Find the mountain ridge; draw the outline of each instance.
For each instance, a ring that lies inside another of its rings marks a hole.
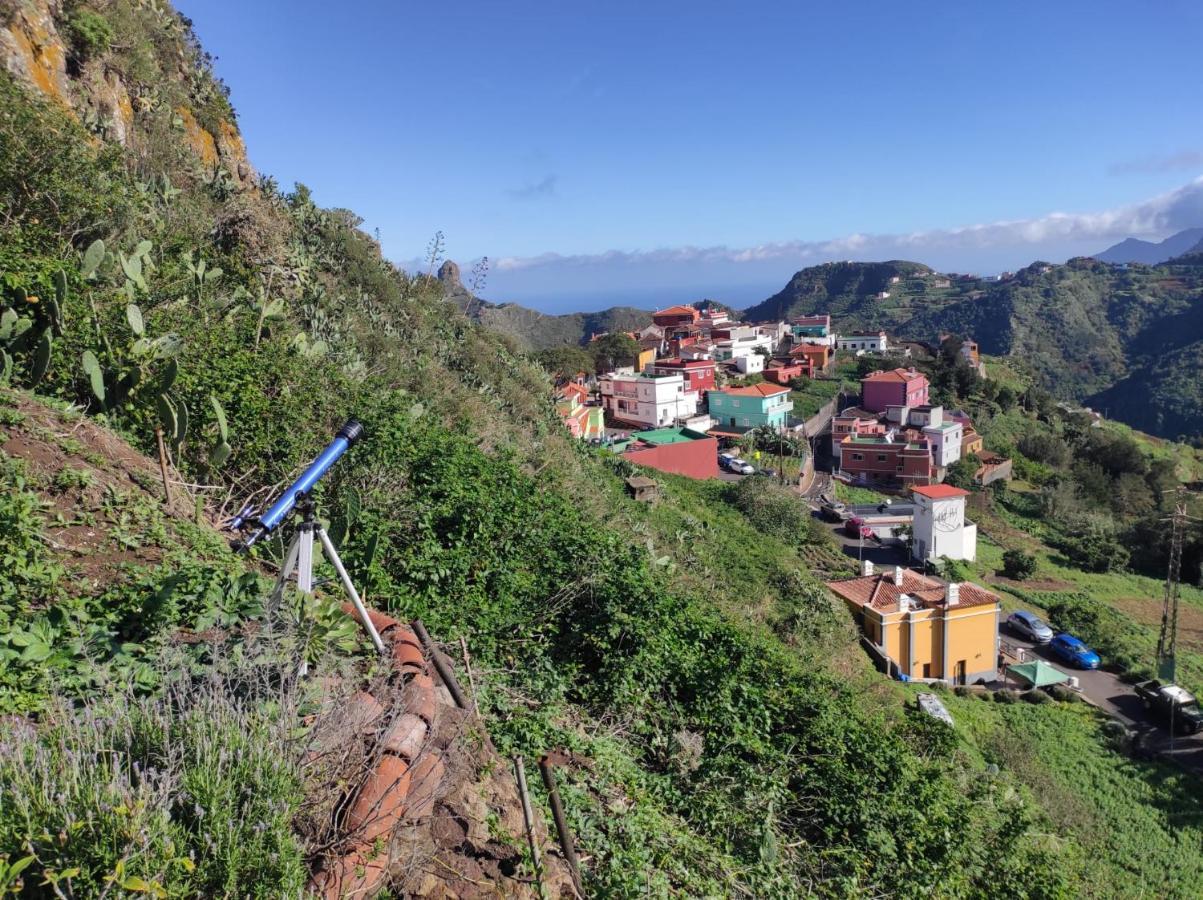
[[[1195,227],[1180,231],[1160,241],[1155,242],[1129,237],[1092,257],[1102,262],[1125,264],[1136,263],[1155,265],[1193,251],[1203,240],[1203,227]]]

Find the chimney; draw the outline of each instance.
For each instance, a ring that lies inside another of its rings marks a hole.
[[[903,585],[904,573],[903,567],[895,566],[893,570],[893,584],[900,587]]]
[[[946,602],[949,607],[957,605],[959,601],[959,583],[951,582],[947,585],[946,598]]]
[[[866,560],[861,560],[861,577],[869,577],[874,575],[874,565],[872,561]]]

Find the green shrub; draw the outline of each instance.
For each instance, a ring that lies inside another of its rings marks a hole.
[[[1003,571],[1006,576],[1015,580],[1025,580],[1035,574],[1037,563],[1036,559],[1033,555],[1018,549],[1010,549],[1003,554]]]
[[[113,28],[106,17],[94,10],[81,6],[71,13],[68,23],[68,32],[73,50],[78,58],[85,61],[96,57],[107,51],[112,44],[115,36]]]
[[[1022,693],[1021,697],[1026,702],[1037,705],[1050,702],[1052,698],[1044,691],[1040,689],[1032,689]]]
[[[994,691],[993,696],[995,702],[1003,704],[1013,704],[1019,701],[1019,693],[1011,689],[1002,689]]]

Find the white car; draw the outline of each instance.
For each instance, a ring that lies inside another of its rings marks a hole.
[[[730,465],[731,471],[743,475],[749,475],[754,474],[755,468],[746,462],[739,460],[733,460]]]

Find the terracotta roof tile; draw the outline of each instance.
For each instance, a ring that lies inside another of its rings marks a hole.
[[[935,484],[933,485],[919,486],[912,488],[912,492],[933,499],[943,499],[969,496],[970,492],[966,490],[958,488],[945,484]]]
[[[860,606],[868,606],[879,611],[892,611],[897,609],[900,595],[906,594],[928,608],[944,608],[946,604],[947,585],[908,569],[903,569],[903,585],[895,585],[893,571],[826,583],[828,587],[838,595]],[[973,583],[960,583],[957,608],[994,604],[999,602],[998,596]]]
[[[790,388],[778,385],[763,383],[750,386],[737,388],[728,388],[718,392],[719,393],[735,396],[747,396],[768,397],[775,396],[785,393],[789,393]]]

